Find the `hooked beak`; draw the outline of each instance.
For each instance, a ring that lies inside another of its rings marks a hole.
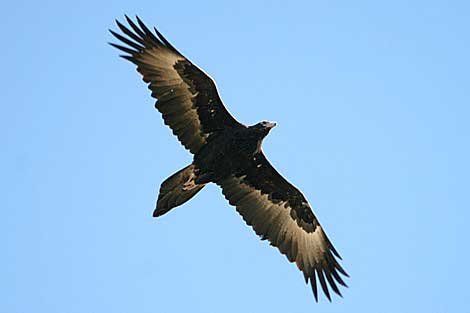
[[[271,122],[267,123],[266,127],[270,129],[274,128],[277,124],[275,123],[277,122]]]

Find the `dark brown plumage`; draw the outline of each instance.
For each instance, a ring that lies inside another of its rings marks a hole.
[[[169,126],[182,144],[194,155],[193,163],[166,179],[161,185],[154,216],[159,216],[184,203],[194,196],[208,183],[214,183],[220,186],[225,197],[236,208],[248,225],[251,225],[257,234],[278,248],[291,262],[295,262],[304,275],[306,283],[310,281],[315,299],[318,300],[317,279],[327,298],[331,300],[328,285],[336,294],[341,295],[337,283],[346,286],[340,275],[348,276],[337,261],[340,257],[323,230],[306,199],[300,191],[281,176],[267,160],[261,149],[262,140],[276,124],[264,122],[248,127],[240,123],[232,117],[222,103],[213,80],[174,48],[155,28],[155,35],[137,17],[137,25],[126,16],[130,29],[117,21],[117,25],[124,35],[111,31],[111,33],[125,45],[110,44],[126,53],[122,57],[134,63],[152,92],[152,96],[158,100],[155,106],[162,113],[165,124]]]

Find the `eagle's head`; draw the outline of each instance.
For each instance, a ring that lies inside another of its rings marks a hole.
[[[261,138],[264,138],[270,131],[273,127],[274,128],[277,124],[274,122],[263,121],[250,127],[251,128],[257,133],[258,133]]]
[[[264,139],[270,131],[270,130],[276,126],[276,122],[261,121],[263,122],[261,122],[250,127],[249,128],[249,132],[250,130],[252,141],[253,139],[256,144],[256,148],[255,153],[261,151],[261,145]]]

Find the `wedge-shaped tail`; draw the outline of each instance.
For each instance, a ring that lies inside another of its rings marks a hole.
[[[159,195],[157,201],[156,208],[152,216],[156,217],[161,216],[173,208],[179,206],[187,201],[197,194],[206,184],[196,184],[195,181],[197,175],[195,166],[192,164],[177,172],[165,180],[161,185]]]

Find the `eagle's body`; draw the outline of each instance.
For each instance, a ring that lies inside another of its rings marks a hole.
[[[271,123],[272,126],[263,126],[261,123],[254,126],[248,127],[231,128],[217,133],[209,137],[206,145],[194,155],[194,164],[200,169],[203,174],[214,176],[212,182],[216,182],[221,179],[232,173],[242,173],[244,169],[257,155],[261,153],[261,142],[275,124]]]
[[[276,124],[264,122],[248,127],[239,122],[227,111],[220,98],[213,80],[174,48],[158,31],[154,34],[137,18],[139,26],[126,17],[132,31],[117,21],[118,26],[127,37],[123,36],[112,31],[113,35],[128,46],[111,44],[126,53],[123,57],[134,63],[152,92],[152,96],[158,100],[155,106],[162,113],[164,121],[173,131],[180,141],[194,156],[192,163],[166,179],[161,185],[154,216],[159,216],[184,203],[194,196],[209,183],[214,183],[220,186],[225,197],[237,210],[258,235],[278,248],[291,262],[295,262],[304,275],[306,282],[310,281],[315,298],[317,300],[317,278],[326,296],[330,299],[328,283],[334,292],[341,295],[336,283],[346,286],[339,273],[348,276],[337,261],[340,256],[327,237],[303,194],[279,174],[264,156],[261,147],[263,139]]]

